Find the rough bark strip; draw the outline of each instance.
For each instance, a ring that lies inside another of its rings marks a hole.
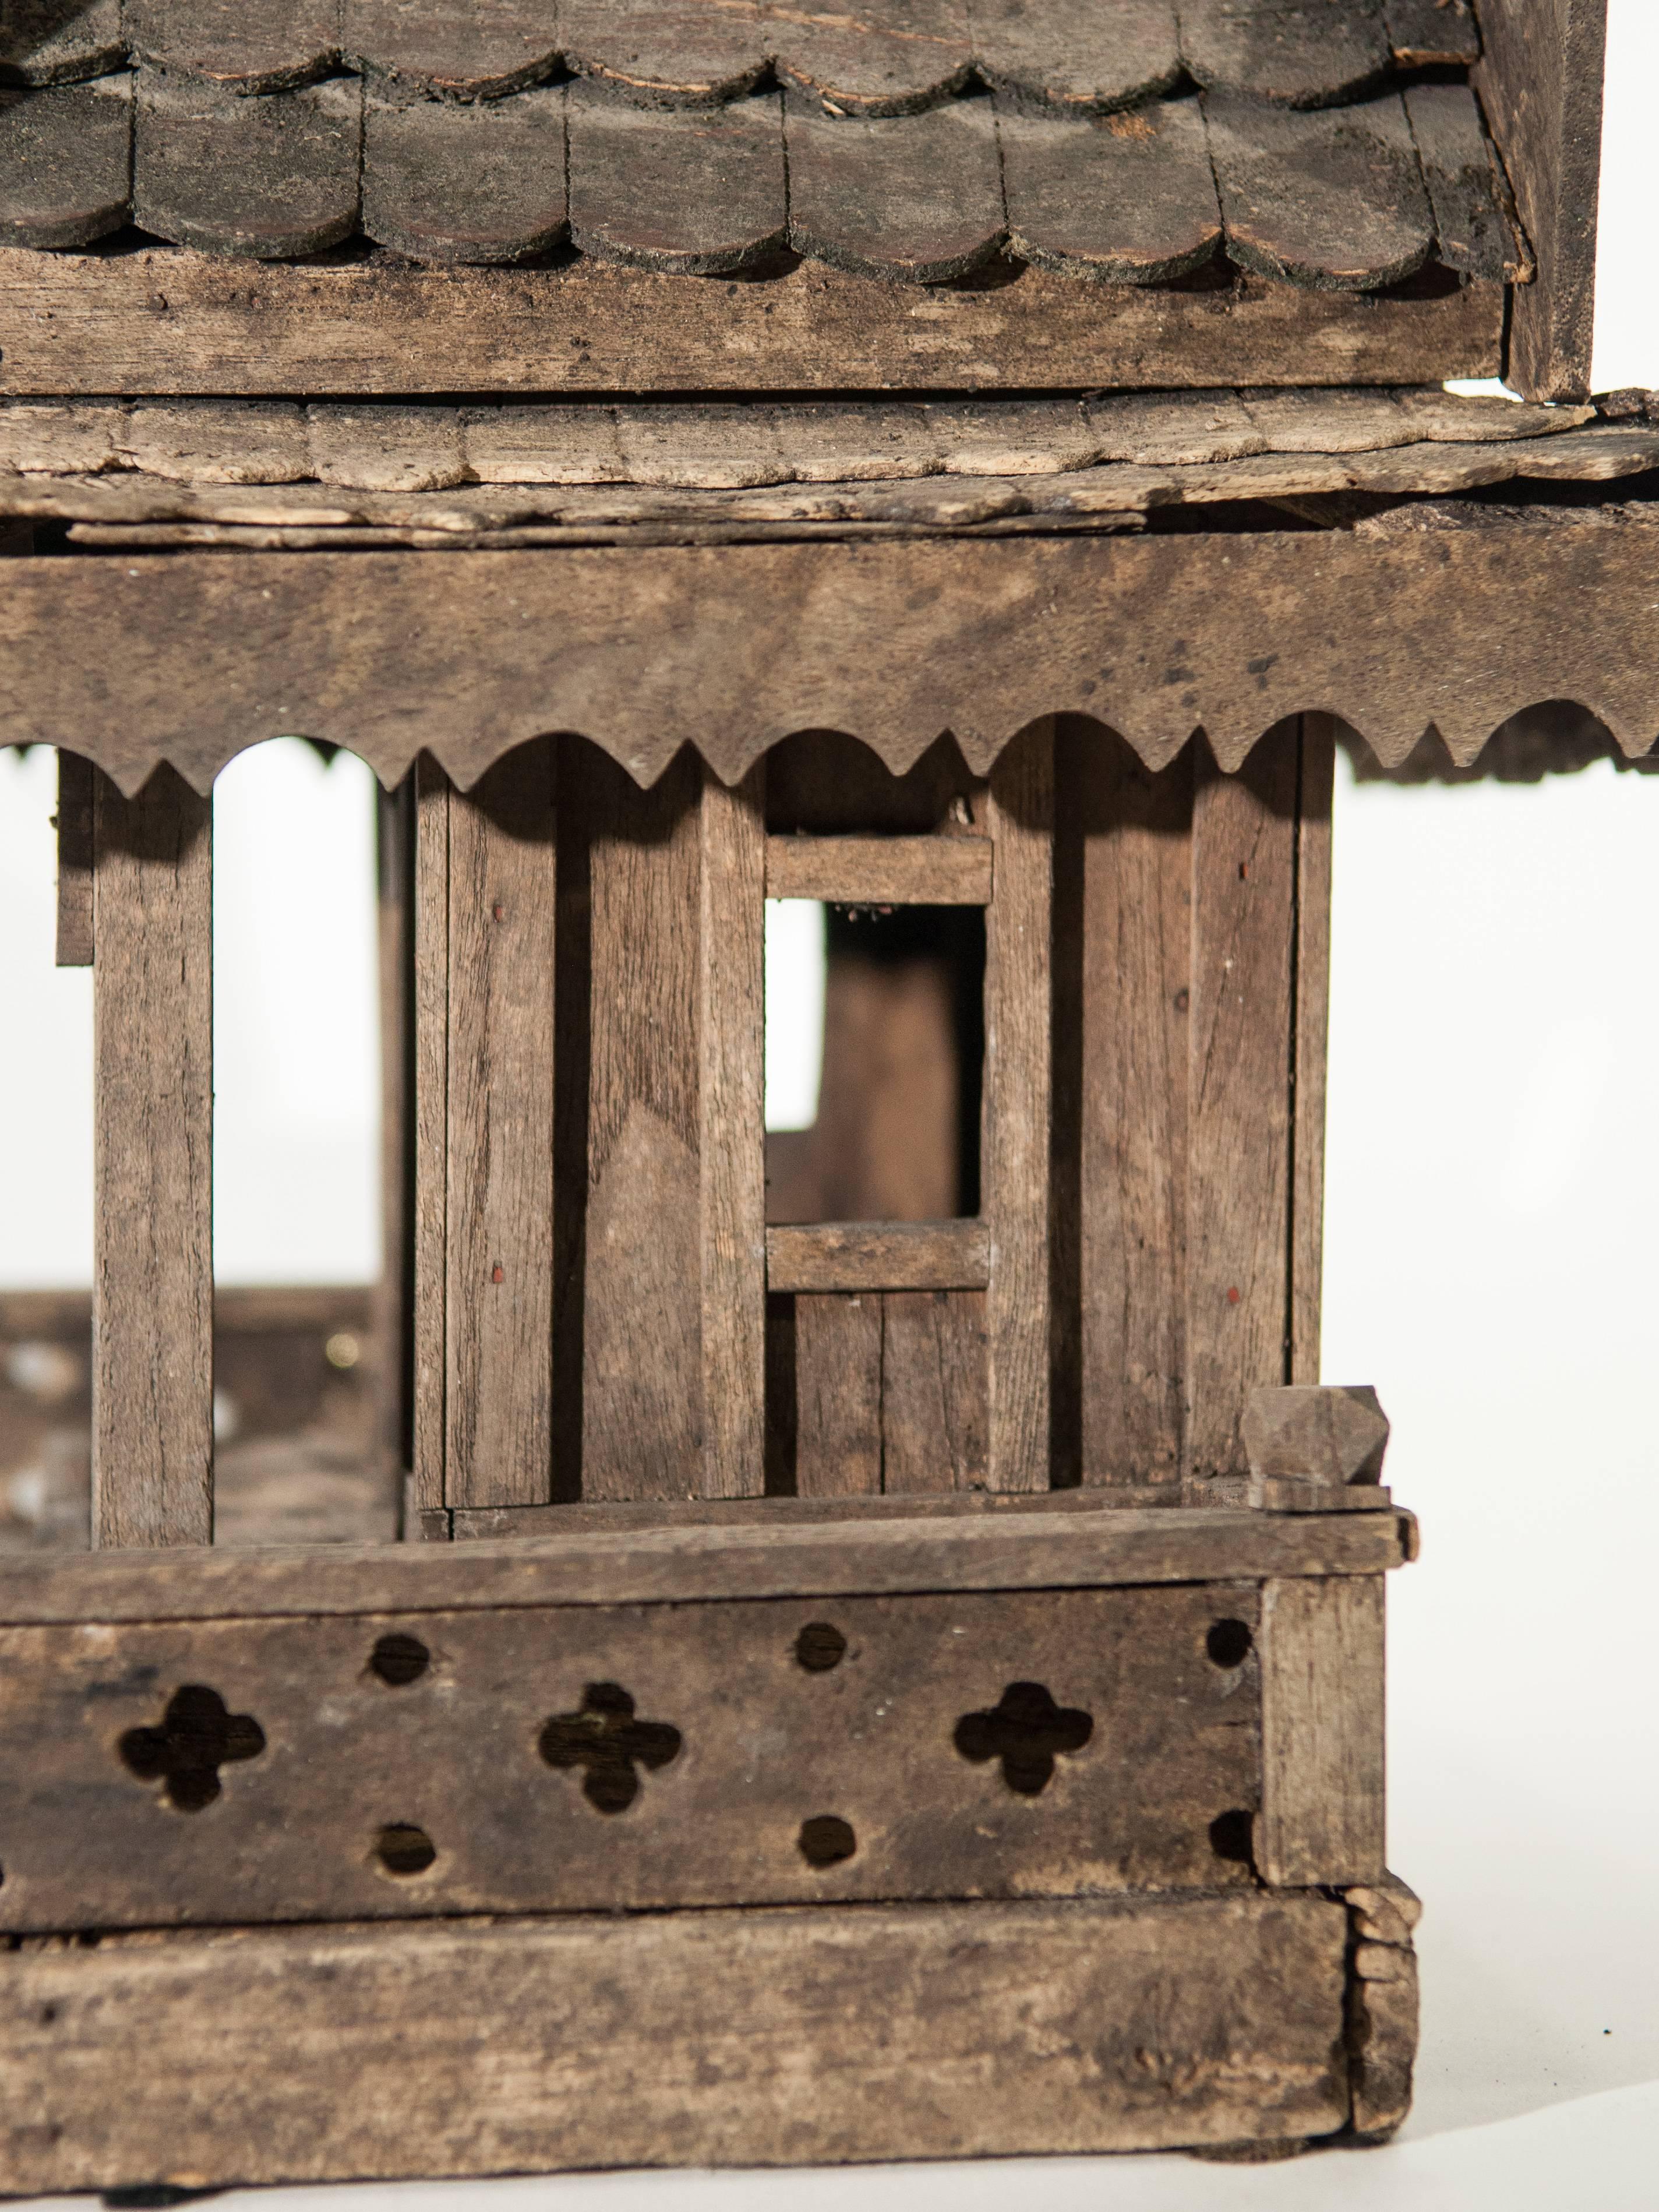
[[[1054,725],[1050,718],[1030,727],[998,760],[989,780],[988,823],[994,846],[995,892],[986,919],[985,1060],[983,1088],[982,1211],[990,1227],[990,1260],[987,1310],[989,1367],[987,1480],[994,1491],[1036,1491],[1049,1486],[1049,1165],[1052,850]]]
[[[1384,1722],[1384,1585],[1381,1575],[1270,1582],[1264,1589],[1261,1627],[1263,1795],[1255,1856],[1263,1879],[1278,1887],[1377,1881],[1385,1872]]]
[[[213,1534],[212,972],[212,805],[164,767],[130,800],[100,775],[94,794],[94,1250],[93,1353],[93,1544],[103,1547],[210,1544]]]
[[[415,1163],[412,1447],[413,1510],[439,1510],[445,1504],[447,1260],[448,1076],[450,999],[449,847],[451,786],[442,769],[424,753],[416,763],[414,893],[414,1075]]]
[[[542,738],[500,762],[468,794],[450,800],[449,1080],[446,1504],[532,1504],[551,1498],[554,1021],[556,873],[553,744]]]
[[[730,790],[705,769],[701,803],[699,1161],[701,1173],[702,1324],[704,1459],[700,1494],[717,1498],[757,1497],[764,1492],[766,1245],[765,1242],[763,924],[765,889],[764,763]]]
[[[1239,1425],[1252,1386],[1285,1381],[1290,1348],[1291,1097],[1297,740],[1293,723],[1273,732],[1236,777],[1224,777],[1208,757],[1196,763],[1192,848],[1193,940],[1189,1032],[1185,1473],[1200,1481],[1246,1474]]]
[[[91,967],[94,963],[94,768],[81,756],[60,749],[58,753],[57,855],[55,963],[58,967]]]
[[[879,1293],[800,1295],[794,1299],[796,1392],[795,1467],[797,1495],[814,1498],[874,1494],[882,1490],[883,1298]]]
[[[1182,1471],[1193,918],[1194,748],[1153,775],[1116,738],[1078,746],[1083,844],[1083,921],[1080,1250],[1082,1480],[1091,1485],[1179,1483]]]
[[[574,1917],[410,1930],[366,1927],[106,1940],[96,1949],[49,1944],[6,1958],[0,2056],[9,2085],[0,2154],[7,2189],[27,2194],[162,2183],[185,2186],[684,2163],[727,2166],[1139,2149],[1330,2135],[1350,2110],[1342,2043],[1346,1914],[1338,1900],[1249,1893],[1220,1897]],[[410,2081],[443,2084],[442,2094],[410,2097]]]
[[[1295,982],[1289,1382],[1316,1385],[1320,1367],[1332,866],[1332,809],[1336,735],[1334,717],[1311,714],[1302,718],[1300,776],[1297,824]]]
[[[987,1477],[987,1403],[988,1357],[985,1294],[981,1291],[890,1292],[884,1297],[882,1379],[883,1488],[889,1494],[945,1493],[983,1489]]]

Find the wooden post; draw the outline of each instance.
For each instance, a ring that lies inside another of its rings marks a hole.
[[[1302,718],[1295,882],[1294,1045],[1292,1126],[1290,1382],[1312,1385],[1319,1382],[1332,868],[1332,821],[1336,722],[1331,715],[1310,714]]]
[[[93,927],[94,769],[81,755],[58,750],[58,803],[56,818],[58,854],[55,964],[59,967],[90,967],[93,963]]]
[[[94,1227],[92,1542],[99,1547],[210,1543],[213,1533],[212,979],[212,805],[163,766],[131,800],[100,773],[94,794]]]
[[[1262,1689],[1263,1794],[1255,1852],[1259,1872],[1271,1884],[1291,1887],[1334,1886],[1376,1881],[1385,1873],[1384,1582],[1382,1574],[1301,1579],[1273,1578],[1264,1584],[1260,1641]]]
[[[449,898],[449,781],[428,754],[422,754],[416,765],[414,910],[415,1168],[412,1434],[412,1510],[434,1511],[445,1506],[447,1188],[448,1143]]]
[[[766,1233],[765,1221],[763,938],[765,879],[764,765],[760,763],[732,790],[704,766],[701,804],[701,987],[699,1054],[703,1446],[702,1496],[714,1498],[760,1496],[764,1490]]]
[[[1048,1487],[1050,1376],[1049,1180],[1052,848],[1054,726],[1048,719],[1031,727],[1003,752],[989,779],[988,819],[994,854],[994,897],[987,911],[982,1208],[989,1224],[988,1486],[994,1491],[1036,1491]]]

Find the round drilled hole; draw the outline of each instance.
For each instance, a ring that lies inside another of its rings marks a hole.
[[[1234,1669],[1242,1664],[1253,1648],[1253,1635],[1248,1625],[1236,1618],[1224,1618],[1215,1622],[1209,1629],[1206,1638],[1206,1652],[1212,1663],[1222,1669]]]
[[[371,1671],[387,1686],[400,1686],[413,1682],[425,1672],[431,1658],[428,1649],[418,1638],[408,1633],[393,1632],[382,1636],[374,1645],[369,1662]]]
[[[375,1842],[375,1856],[385,1871],[403,1879],[422,1873],[434,1863],[438,1854],[428,1833],[419,1826],[395,1822],[380,1828]]]
[[[814,1673],[828,1671],[837,1666],[845,1656],[848,1648],[845,1636],[831,1624],[814,1621],[803,1627],[795,1642],[794,1655],[801,1668]]]
[[[851,1824],[838,1816],[820,1814],[803,1822],[799,1840],[800,1851],[809,1864],[817,1869],[832,1866],[853,1856],[856,1848],[856,1839]]]
[[[1248,1810],[1233,1808],[1218,1814],[1209,1825],[1208,1836],[1212,1849],[1217,1857],[1225,1862],[1247,1865],[1252,1863],[1252,1838],[1253,1817]]]

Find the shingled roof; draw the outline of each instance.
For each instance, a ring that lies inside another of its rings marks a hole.
[[[1398,283],[1432,261],[1467,276],[1515,276],[1526,254],[1504,211],[1508,195],[1465,72],[1480,49],[1467,0],[884,0],[856,11],[752,0],[0,0],[0,244],[77,249],[131,225],[175,245],[260,259],[299,258],[360,240],[420,262],[510,263],[568,251],[690,275],[745,270],[790,251],[862,275],[920,283],[955,280],[1003,255],[1113,283],[1167,284],[1222,255],[1250,271],[1318,289],[1364,292]]]

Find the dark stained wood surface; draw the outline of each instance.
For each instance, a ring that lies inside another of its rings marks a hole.
[[[1164,283],[1212,260],[1222,240],[1222,224],[1203,114],[1196,100],[1152,102],[1130,114],[1063,125],[1005,114],[998,121],[1010,246],[1026,261],[1113,283]]]
[[[679,106],[704,108],[740,98],[766,73],[769,60],[768,27],[758,9],[711,6],[696,0],[561,0],[558,26],[573,67],[650,107],[666,110]]]
[[[988,1268],[988,1232],[982,1219],[921,1222],[833,1222],[771,1227],[766,1232],[768,1284],[781,1291],[941,1291],[984,1288]]]
[[[252,9],[228,0],[122,0],[121,23],[130,58],[172,73],[202,79],[243,94],[269,94],[305,84],[325,75],[337,58],[337,0],[262,0]]]
[[[1108,112],[1133,106],[1174,86],[1182,72],[1180,40],[1170,0],[1108,0],[1108,4],[1032,5],[1030,0],[973,0],[971,13],[976,64],[980,76],[1018,106],[1060,114]]]
[[[88,78],[119,67],[125,56],[121,0],[83,0],[66,7],[64,0],[9,0],[0,19],[0,85],[51,85]]]
[[[94,796],[94,1086],[92,1535],[95,1547],[194,1546],[210,1542],[213,1530],[212,978],[212,806],[165,767],[131,799],[100,775]]]
[[[181,244],[212,253],[261,259],[317,252],[351,236],[358,222],[361,85],[344,79],[268,99],[248,99],[198,81],[145,73],[138,88],[133,146],[132,212],[137,223]]]
[[[127,222],[131,190],[132,97],[130,80],[119,77],[108,83],[74,84],[22,95],[0,91],[0,245],[59,249],[84,246]]]
[[[791,117],[788,129],[790,243],[797,251],[857,276],[931,283],[963,276],[990,258],[1003,241],[1006,224],[994,117],[988,100],[952,104],[921,117],[862,121],[820,115]]]
[[[1261,1632],[1264,1791],[1256,1839],[1256,1859],[1264,1879],[1273,1884],[1375,1882],[1385,1871],[1384,1584],[1381,1576],[1268,1582],[1263,1593]]]
[[[1406,109],[1433,214],[1438,258],[1447,266],[1474,276],[1514,281],[1531,269],[1530,258],[1512,233],[1494,187],[1492,151],[1473,93],[1462,85],[1431,83],[1407,87],[1404,94]]]
[[[58,754],[58,793],[55,821],[57,853],[55,964],[59,967],[92,967],[94,958],[94,771],[86,759],[60,749]]]
[[[1391,52],[1376,0],[1179,0],[1183,56],[1189,72],[1205,87],[1224,86],[1297,109],[1328,106],[1361,93],[1385,73]]]
[[[488,7],[400,4],[400,0],[341,0],[340,46],[342,52],[375,75],[405,82],[423,90],[458,100],[495,99],[532,83],[548,73],[558,52],[556,10],[541,0],[491,0]]]
[[[794,1494],[808,1499],[875,1494],[882,1490],[882,1438],[883,1299],[879,1292],[800,1295],[794,1299],[795,1420],[794,1430]]]
[[[413,907],[414,955],[414,1209],[411,1224],[413,1284],[411,1406],[411,1505],[416,1512],[443,1509],[445,1494],[449,1118],[450,917],[449,846],[452,793],[448,779],[428,756],[415,763]]]
[[[512,261],[560,245],[567,233],[565,94],[559,88],[538,88],[508,101],[465,106],[429,99],[396,103],[369,96],[364,104],[362,223],[368,238],[402,253],[428,262],[484,264]]]
[[[784,246],[789,225],[781,105],[776,95],[760,95],[709,112],[666,113],[632,110],[577,87],[568,94],[570,212],[573,240],[584,253],[647,269],[689,275],[739,269]]]
[[[1327,1897],[1247,1893],[1211,1897],[579,1917],[416,1929],[367,1927],[106,1939],[98,1948],[33,1945],[7,1958],[0,2056],[11,2091],[0,2126],[0,2166],[9,2188],[29,2194],[162,2181],[178,2185],[516,2172],[664,2163],[728,2166],[1106,2151],[1331,2135],[1351,2110],[1343,2045],[1347,1913]],[[442,2094],[410,2096],[410,2080],[442,2083]]]
[[[982,1291],[887,1291],[883,1299],[882,1433],[884,1488],[890,1495],[969,1493],[986,1484],[988,1463],[986,1297]]]
[[[1395,61],[1404,68],[1469,65],[1479,58],[1482,44],[1468,0],[1382,0],[1382,13]]]

